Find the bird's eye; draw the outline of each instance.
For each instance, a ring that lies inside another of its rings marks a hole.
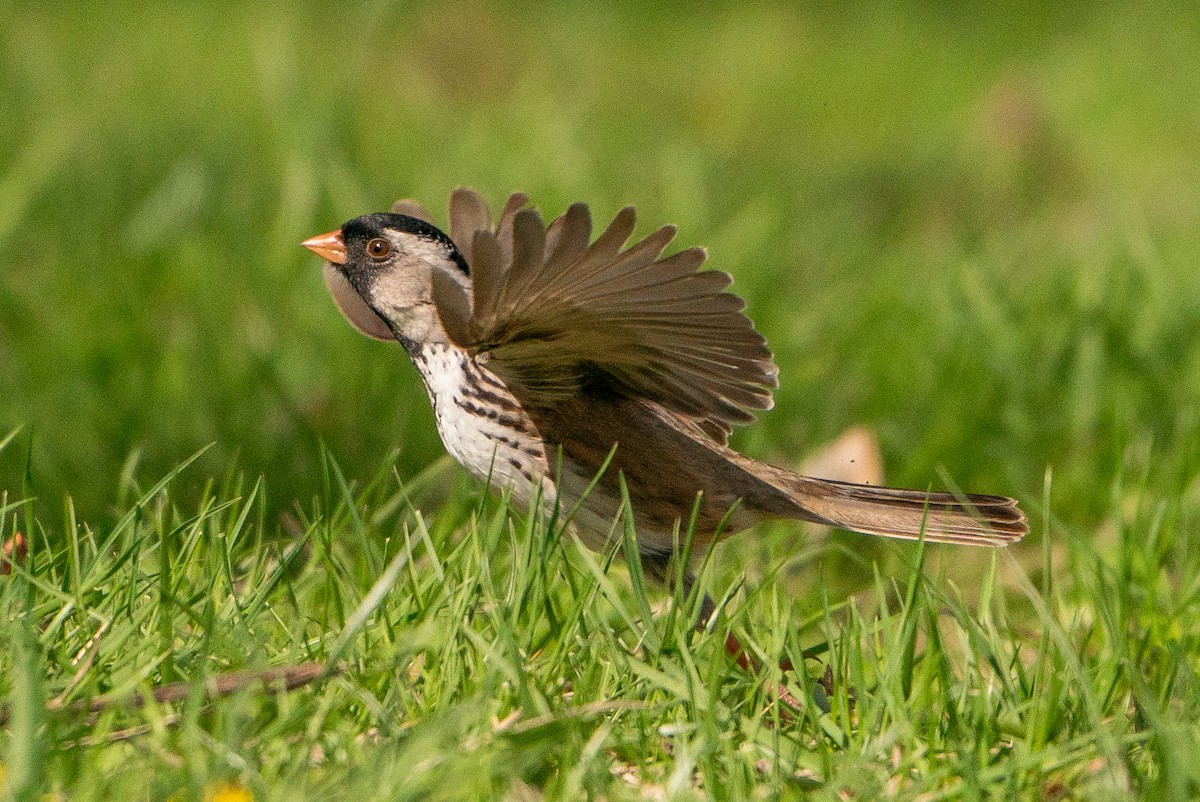
[[[389,241],[383,238],[372,238],[366,245],[365,251],[369,257],[376,260],[383,260],[391,253],[391,245]]]

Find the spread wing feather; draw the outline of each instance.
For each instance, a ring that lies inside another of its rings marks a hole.
[[[502,376],[527,404],[550,406],[597,381],[616,393],[651,400],[682,416],[714,439],[724,440],[731,426],[753,420],[752,411],[770,409],[778,374],[770,350],[743,311],[745,302],[726,291],[732,279],[719,271],[698,272],[707,255],[702,248],[690,248],[661,259],[662,251],[675,236],[674,226],[662,227],[622,251],[635,229],[635,209],[624,207],[596,239],[590,242],[592,223],[587,205],[576,203],[547,226],[521,193],[510,196],[494,228],[485,202],[474,190],[457,189],[450,198],[450,236],[471,267],[471,290],[452,280],[434,280],[434,299],[451,339],[476,354],[487,354],[489,367]]]
[[[449,209],[450,236],[455,245],[470,265],[473,261],[472,249],[475,233],[482,230],[491,230],[490,212],[482,197],[473,191],[459,188],[452,193]]]
[[[406,215],[432,224],[432,217],[419,202],[409,199],[402,199],[395,202],[391,208],[391,213]]]

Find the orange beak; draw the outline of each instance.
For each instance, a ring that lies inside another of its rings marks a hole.
[[[345,265],[348,260],[344,241],[340,229],[308,239],[300,244],[306,248],[330,262],[339,265]]]

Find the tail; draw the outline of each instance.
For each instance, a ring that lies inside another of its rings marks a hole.
[[[930,542],[1000,547],[1019,540],[1029,531],[1026,518],[1014,499],[989,495],[959,495],[864,485],[792,475],[787,487],[781,487],[800,509],[796,517],[866,534],[912,540],[924,539]]]

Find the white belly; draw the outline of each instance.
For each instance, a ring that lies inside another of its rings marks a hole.
[[[472,363],[470,355],[452,346],[426,344],[414,359],[423,378],[433,407],[439,434],[447,451],[474,476],[498,491],[510,491],[514,500],[523,508],[527,508],[535,493],[535,484],[542,484],[543,500],[553,500],[553,484],[543,479],[549,472],[543,443],[534,426],[520,410],[517,401],[498,378]]]
[[[593,469],[571,464],[558,465],[546,454],[546,446],[535,426],[520,410],[518,402],[500,379],[472,360],[464,351],[449,345],[426,345],[413,358],[424,380],[434,410],[438,431],[446,450],[476,478],[490,485],[491,490],[508,493],[520,509],[527,510],[536,498],[547,516],[557,513],[560,522],[569,521],[570,527],[590,549],[602,551],[609,547],[610,537],[622,538],[623,531],[613,525],[621,509],[621,500],[594,483]]]

